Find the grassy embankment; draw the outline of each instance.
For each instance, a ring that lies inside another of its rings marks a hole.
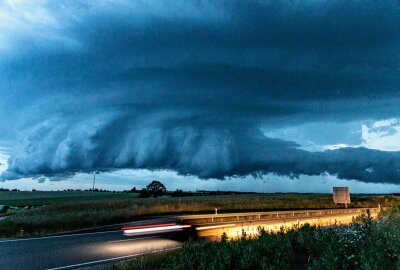
[[[338,207],[333,204],[331,195],[327,194],[262,194],[240,195],[198,196],[175,198],[171,197],[142,199],[136,198],[136,194],[122,193],[108,193],[72,192],[63,196],[62,192],[55,192],[48,196],[40,196],[39,192],[30,193],[27,198],[27,193],[13,194],[0,194],[0,204],[17,205],[31,204],[46,205],[29,210],[18,211],[11,215],[7,219],[0,222],[0,236],[5,237],[41,235],[45,234],[92,227],[130,221],[144,216],[177,213],[212,213],[215,207],[220,209],[219,213],[238,211],[260,211],[292,209],[309,209],[332,208]],[[375,207],[379,204],[384,207],[400,203],[400,196],[384,196],[354,195],[352,198],[354,207]]]
[[[120,270],[132,270],[141,269],[145,270],[166,269],[188,269],[201,270],[218,269],[222,270],[227,269],[319,269],[382,269],[393,270],[400,269],[400,207],[396,207],[396,213],[379,217],[379,221],[374,221],[367,216],[361,217],[351,225],[346,226],[321,227],[305,225],[301,227],[275,233],[265,231],[260,227],[258,236],[243,236],[235,241],[207,242],[190,242],[185,244],[182,249],[168,254],[158,254],[139,257],[132,261],[118,264],[107,269]]]

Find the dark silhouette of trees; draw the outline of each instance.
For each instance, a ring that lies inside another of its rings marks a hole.
[[[182,197],[183,195],[183,190],[181,189],[175,189],[177,190],[173,192],[172,196],[175,197]]]
[[[152,182],[147,185],[146,189],[150,194],[150,196],[152,196],[156,198],[160,196],[161,196],[166,193],[166,187],[161,182],[154,180]]]
[[[145,188],[144,188],[140,191],[139,198],[149,198],[151,195],[149,191]]]

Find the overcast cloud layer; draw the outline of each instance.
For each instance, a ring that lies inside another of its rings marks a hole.
[[[12,142],[7,171],[2,174],[2,179],[14,179],[28,176],[55,175],[87,171],[123,168],[170,169],[184,175],[195,175],[201,178],[220,178],[252,174],[271,173],[286,176],[331,174],[343,179],[353,179],[367,182],[400,183],[399,152],[387,146],[385,151],[360,147],[349,147],[324,151],[308,151],[295,142],[265,136],[276,130],[311,123],[342,123],[400,118],[400,95],[399,91],[400,5],[398,1],[177,1],[170,2],[156,1],[10,1],[0,3],[0,140]]]

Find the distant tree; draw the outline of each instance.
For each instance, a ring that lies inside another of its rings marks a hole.
[[[134,187],[128,192],[132,193],[136,193],[137,191],[136,187]]]
[[[173,192],[172,196],[175,197],[182,197],[183,195],[183,190],[181,189],[177,189]]]
[[[143,188],[140,192],[139,197],[142,198],[149,198],[151,195],[149,191],[145,188]]]
[[[166,187],[160,182],[155,180],[148,184],[146,188],[150,193],[150,195],[156,198],[160,196],[161,196],[166,193]]]

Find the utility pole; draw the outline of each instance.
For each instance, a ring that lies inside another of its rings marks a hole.
[[[93,172],[93,185],[92,189],[94,192],[95,184],[96,176],[96,172]]]

